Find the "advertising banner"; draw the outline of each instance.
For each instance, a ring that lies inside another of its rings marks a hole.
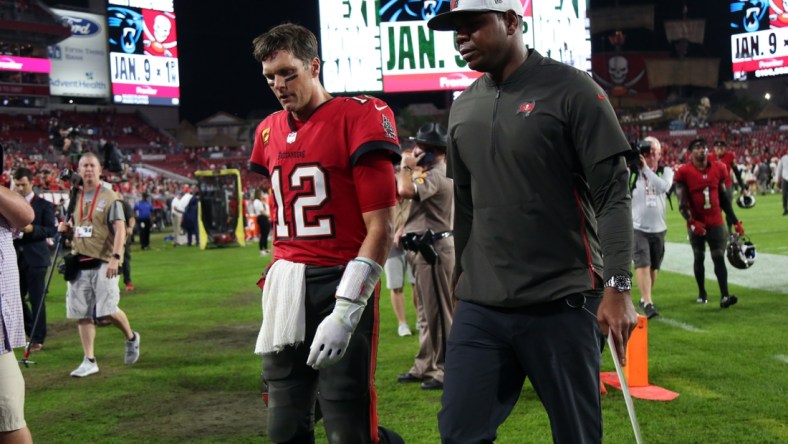
[[[52,67],[49,78],[51,95],[96,98],[108,98],[110,93],[109,82],[109,69],[107,59],[107,35],[104,16],[76,11],[52,8],[53,12],[60,16],[71,27],[71,37],[56,44],[48,47],[48,57],[51,62]]]

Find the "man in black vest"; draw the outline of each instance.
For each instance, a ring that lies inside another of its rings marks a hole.
[[[20,280],[20,291],[23,303],[23,308],[25,331],[30,339],[30,352],[36,352],[42,350],[46,335],[46,319],[45,296],[44,291],[47,268],[50,264],[50,254],[47,239],[55,236],[56,230],[53,204],[37,196],[33,190],[33,172],[27,168],[22,167],[16,170],[14,176],[15,189],[33,208],[35,217],[32,223],[24,227],[14,241],[14,246],[17,254]],[[35,318],[38,314],[38,320],[33,331]]]

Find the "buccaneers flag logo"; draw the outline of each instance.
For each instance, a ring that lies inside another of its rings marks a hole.
[[[530,113],[534,110],[535,106],[535,101],[529,101],[521,104],[517,110],[517,114],[524,114],[526,117],[530,115]]]

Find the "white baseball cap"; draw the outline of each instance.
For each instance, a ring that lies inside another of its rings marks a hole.
[[[443,31],[448,31],[455,30],[454,20],[460,13],[467,12],[504,12],[512,10],[522,17],[523,13],[523,6],[520,0],[451,0],[450,7],[450,11],[437,15],[428,21],[428,27],[434,30]]]

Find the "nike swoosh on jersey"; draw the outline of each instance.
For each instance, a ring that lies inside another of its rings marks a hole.
[[[381,107],[380,107],[376,105],[373,106],[377,109],[375,110],[381,111],[387,108],[389,107],[386,105],[385,105]]]

